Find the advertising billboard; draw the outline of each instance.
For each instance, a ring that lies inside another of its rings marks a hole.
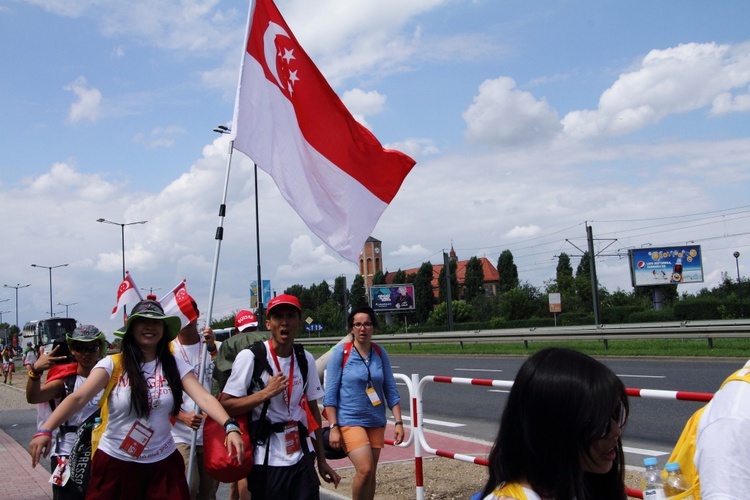
[[[409,312],[415,310],[414,297],[414,288],[412,284],[396,284],[392,285],[373,285],[370,289],[370,305],[376,312],[397,311],[404,311]]]
[[[634,286],[650,286],[689,283],[699,283],[704,281],[701,250],[699,245],[685,245],[687,246],[657,248],[651,247],[644,249],[632,249],[628,251],[631,273],[631,281]]]

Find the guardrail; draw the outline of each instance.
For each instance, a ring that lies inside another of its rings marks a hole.
[[[396,446],[404,448],[414,446],[416,500],[424,500],[424,484],[423,457],[425,452],[429,454],[484,466],[489,466],[488,460],[484,457],[472,456],[434,448],[427,442],[424,430],[423,392],[427,383],[457,384],[474,386],[497,387],[508,389],[512,387],[514,381],[510,380],[479,379],[439,376],[427,376],[420,378],[418,374],[412,374],[410,378],[404,374],[394,374],[394,376],[405,383],[409,394],[411,410],[410,420],[411,422],[408,440]],[[704,393],[680,391],[657,390],[634,388],[625,388],[629,397],[634,397],[705,402],[712,400],[713,393]],[[643,498],[642,491],[631,488],[625,488],[629,497]],[[386,439],[386,444],[395,445],[392,440]]]
[[[602,340],[607,348],[609,340],[686,339],[704,339],[708,341],[709,347],[713,347],[713,340],[721,338],[741,338],[750,337],[750,320],[715,320],[713,321],[690,321],[659,323],[624,324],[606,325],[590,325],[559,327],[502,329],[464,331],[412,333],[385,335],[378,335],[377,340],[379,344],[408,344],[410,349],[414,343],[460,343],[461,349],[465,343],[523,342],[527,348],[529,342],[537,341],[586,340]],[[299,338],[295,340],[307,346],[316,345],[333,346],[340,341],[339,337]]]

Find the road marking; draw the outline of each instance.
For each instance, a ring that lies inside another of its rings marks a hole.
[[[623,447],[624,452],[652,457],[656,457],[668,455],[671,453],[669,452],[661,451],[645,449],[628,447]]]
[[[505,370],[499,369],[491,369],[471,368],[454,368],[455,371],[471,371],[492,372],[502,372]]]
[[[489,392],[504,393],[509,393],[510,391],[511,390],[495,389],[491,389],[487,391]]]
[[[642,375],[622,374],[617,374],[618,377],[642,378],[657,379],[665,379],[666,377],[667,376],[662,376]]]
[[[423,424],[428,424],[435,425],[452,428],[464,427],[466,424],[430,419],[422,419]],[[411,416],[403,416],[403,420],[411,421]]]

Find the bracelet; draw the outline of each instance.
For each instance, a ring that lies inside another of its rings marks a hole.
[[[243,434],[239,427],[230,427],[226,432],[225,441],[224,439],[224,443],[225,447],[227,443],[227,439],[229,435],[229,434],[235,432],[240,434],[241,435]]]
[[[403,426],[403,421],[397,421],[393,424],[395,425],[399,425]]]
[[[28,378],[32,380],[33,381],[38,381],[42,378],[41,377],[40,375],[35,375],[33,371],[33,370],[28,372]]]
[[[226,435],[227,434],[229,434],[231,432],[240,432],[241,434],[241,431],[237,425],[229,423],[225,428]]]
[[[215,342],[213,345],[213,348],[207,346],[207,351],[210,352],[215,352],[217,349]]]
[[[237,420],[231,417],[225,421],[223,425],[223,427],[227,433],[228,431],[228,427],[230,426],[234,426],[238,428],[239,430],[239,426]]]
[[[34,364],[30,365],[30,369],[36,376],[40,377],[43,375],[44,371],[45,370],[38,371],[40,370],[35,369]]]
[[[47,429],[45,429],[39,428],[35,434],[32,439],[41,436],[47,436],[51,438],[52,436],[52,431]]]

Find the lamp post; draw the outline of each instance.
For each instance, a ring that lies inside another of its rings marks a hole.
[[[736,261],[737,278],[738,288],[738,296],[740,308],[740,317],[744,319],[744,313],[742,299],[742,286],[740,276],[739,266],[738,259],[740,255],[739,251],[734,251],[733,255]]]
[[[151,287],[147,288],[141,287],[140,289],[144,291],[148,291],[150,296],[151,295],[152,295],[155,290],[161,290],[161,287]]]
[[[6,329],[5,333],[2,339],[4,345],[8,340],[8,330]],[[0,311],[0,324],[4,323],[3,322],[3,314],[9,313],[11,311]]]
[[[53,303],[52,280],[52,269],[68,266],[70,264],[64,264],[53,266],[48,266],[33,264],[30,265],[33,267],[49,269],[49,279],[50,301],[50,317],[53,317]]]
[[[69,318],[69,306],[75,305],[79,303],[75,302],[73,303],[67,304],[61,303],[57,303],[57,305],[60,305],[65,307],[65,317],[68,318]]]
[[[3,286],[6,288],[14,288],[15,290],[15,312],[16,310],[15,319],[15,325],[18,329],[18,289],[28,287],[30,286],[30,284],[22,285],[18,284],[15,286],[4,284]]]
[[[98,218],[97,222],[120,226],[121,228],[121,237],[122,259],[122,277],[124,281],[126,269],[125,264],[125,226],[140,224],[144,224],[149,221],[140,221],[124,223],[110,221],[102,218]]]

